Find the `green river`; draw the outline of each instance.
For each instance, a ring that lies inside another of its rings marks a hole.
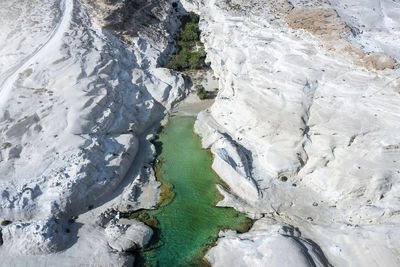
[[[216,183],[223,184],[211,168],[212,158],[209,151],[201,148],[200,138],[193,133],[194,117],[170,117],[169,123],[162,130],[156,143],[159,154],[157,158],[161,163],[157,164],[158,172],[158,178],[163,182],[164,187],[169,186],[174,193],[169,193],[169,200],[164,194],[164,201],[157,209],[143,211],[147,217],[156,218],[158,222],[152,244],[148,249],[141,251],[137,259],[136,266],[195,266],[208,265],[202,259],[207,250],[215,243],[218,233],[222,229],[233,229],[241,232],[247,231],[251,221],[242,214],[231,208],[216,207],[215,204],[222,199],[216,188]]]

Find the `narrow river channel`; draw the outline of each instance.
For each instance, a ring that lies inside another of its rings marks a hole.
[[[136,265],[147,266],[198,266],[206,263],[201,260],[207,250],[213,245],[221,229],[231,229],[243,232],[248,229],[250,221],[242,214],[231,208],[216,207],[215,204],[222,198],[217,191],[215,184],[222,183],[211,168],[212,158],[208,150],[202,149],[199,137],[193,133],[194,117],[177,116],[171,118],[160,134],[157,143],[160,147],[161,153],[157,156],[160,163],[158,167],[161,181],[172,186],[173,194],[173,199],[155,210],[144,211],[158,220],[156,241],[151,248],[141,252],[141,256]]]

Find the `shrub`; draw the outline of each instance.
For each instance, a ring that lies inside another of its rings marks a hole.
[[[206,99],[207,95],[207,91],[205,89],[202,85],[197,85],[196,88],[196,92],[198,96],[201,100]]]
[[[193,50],[196,44],[196,42],[190,41],[182,41],[182,40],[178,42],[179,47],[182,49],[184,49]]]
[[[175,55],[174,57],[173,55],[167,65],[167,68],[175,70],[178,70],[179,68],[179,66],[177,62],[177,56]]]
[[[190,22],[188,23],[186,23],[184,29],[185,32],[193,32],[198,33],[199,31],[198,24]]]
[[[206,58],[206,52],[205,52],[203,44],[201,42],[197,42],[201,45],[199,45],[200,47],[198,50],[198,54],[199,52],[200,57],[205,58]]]
[[[199,30],[197,24],[193,23],[187,23],[184,28],[181,32],[181,40],[186,41],[198,41],[199,39]]]
[[[176,70],[183,70],[189,67],[189,61],[190,53],[188,49],[182,49],[178,55],[172,57],[170,61],[167,66],[169,68]]]
[[[199,35],[200,33],[198,25],[200,17],[196,13],[190,12],[188,16],[185,16],[182,20],[183,29],[181,31],[179,43],[180,50],[178,54],[171,57],[170,61],[168,62],[167,67],[178,71],[182,71],[188,69],[200,69],[204,67],[206,55],[203,44],[200,42]]]
[[[189,67],[189,61],[190,53],[188,49],[182,49],[178,55],[177,58],[178,63],[180,66],[180,67],[184,69]]]
[[[189,12],[190,21],[193,23],[197,23],[195,24],[199,23],[200,17],[199,15],[193,12]]]
[[[200,54],[196,52],[192,52],[189,59],[189,64],[191,69],[200,69],[202,68],[204,64],[204,60],[203,59],[200,55]]]

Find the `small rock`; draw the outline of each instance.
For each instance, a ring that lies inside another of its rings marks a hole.
[[[128,251],[145,247],[149,242],[153,234],[153,230],[149,227],[139,221],[133,220],[131,225],[126,225],[112,224],[108,226],[105,230],[107,239],[110,246],[114,249],[121,252]]]

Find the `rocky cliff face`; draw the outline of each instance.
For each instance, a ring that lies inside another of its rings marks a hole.
[[[137,1],[129,0],[107,0],[99,1],[87,0],[88,7],[93,18],[107,30],[117,36],[125,42],[132,44],[132,41],[137,37],[150,41],[158,49],[164,52],[161,56],[162,64],[166,64],[166,58],[164,54],[168,54],[175,46],[174,41],[171,37],[175,32],[178,24],[177,15],[179,11],[177,4],[172,5],[170,1],[166,0],[141,0]]]
[[[220,80],[220,91],[212,107],[198,116],[196,128],[203,138],[203,145],[210,148],[215,157],[213,168],[229,185],[232,190],[220,204],[233,207],[251,214],[256,218],[265,217],[247,234],[237,235],[228,232],[208,254],[207,258],[216,266],[262,265],[267,262],[275,266],[394,266],[399,265],[399,214],[400,204],[398,200],[400,176],[398,122],[400,118],[399,75],[397,61],[400,57],[393,39],[398,33],[399,4],[391,1],[368,1],[368,4],[351,1],[210,1],[185,1],[184,6],[202,13],[201,27],[209,61]],[[363,6],[363,12],[356,12],[356,6]]]
[[[91,214],[85,222],[75,223],[75,216],[102,205],[105,198],[117,189],[135,158],[139,165],[151,159],[150,144],[144,137],[152,127],[159,122],[171,106],[185,94],[184,78],[158,67],[160,58],[166,57],[172,38],[178,26],[176,11],[168,1],[157,2],[103,1],[89,2],[73,0],[51,1],[33,1],[18,2],[14,7],[11,1],[2,1],[1,5],[7,8],[1,19],[8,22],[1,25],[0,51],[1,55],[0,106],[0,219],[3,223],[0,229],[0,253],[4,263],[14,264],[51,265],[63,258],[75,258],[70,263],[78,265],[83,262],[101,263],[108,266],[125,263],[126,259],[123,254],[113,253],[108,245],[104,230],[106,223],[96,224],[100,212]],[[65,251],[57,256],[30,256],[35,255],[47,255],[61,250]],[[12,58],[9,41],[14,45],[16,56]],[[19,33],[4,36],[14,26]],[[97,232],[96,237],[84,237],[88,231]],[[90,251],[94,245],[97,252]]]

